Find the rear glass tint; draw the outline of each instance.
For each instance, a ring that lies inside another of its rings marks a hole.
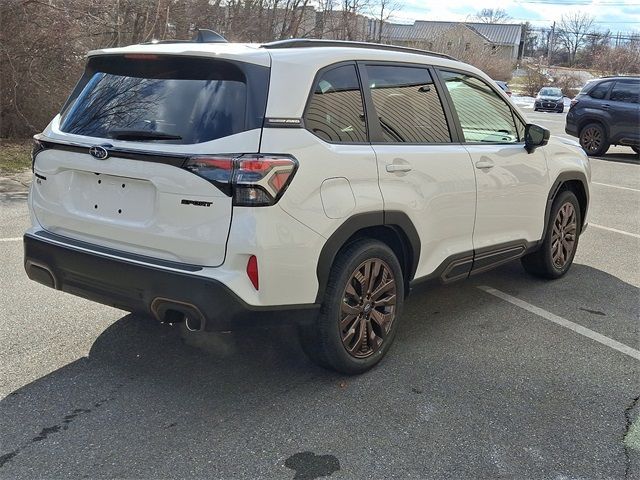
[[[367,135],[362,95],[355,65],[350,64],[336,67],[326,71],[318,78],[306,111],[304,118],[306,128],[320,138],[328,142],[341,143],[359,143],[367,141]]]
[[[588,95],[595,99],[604,99],[606,96],[613,82],[608,81],[600,83],[595,86],[590,91]]]
[[[188,144],[205,142],[261,127],[264,116],[268,86],[268,68],[236,62],[188,57],[143,55],[93,57],[89,62],[86,72],[63,113],[61,130],[68,133],[105,138],[116,138]]]
[[[412,67],[395,66],[370,65],[366,67],[372,99],[377,113],[383,135],[386,142],[397,143],[442,143],[451,141],[447,122],[439,96],[428,69]]]
[[[640,103],[640,82],[626,81],[617,81],[610,93],[610,100],[631,103]]]

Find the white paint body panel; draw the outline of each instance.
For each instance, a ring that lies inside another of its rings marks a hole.
[[[199,265],[218,266],[224,261],[225,249],[231,216],[231,199],[206,180],[173,166],[112,157],[102,160],[96,160],[87,154],[55,150],[46,150],[38,155],[36,172],[47,180],[36,179],[31,194],[31,204],[38,223],[50,232],[123,251],[174,261]],[[211,202],[209,207],[180,204],[182,199]]]
[[[476,191],[474,171],[469,154],[462,145],[405,145],[390,144],[374,146],[378,161],[380,176],[380,185],[386,211],[401,211],[409,216],[420,236],[421,248],[416,277],[426,276],[431,273],[448,257],[452,255],[473,250],[472,238],[476,203]],[[385,167],[392,164],[409,164],[412,169],[407,172],[388,172]]]
[[[227,255],[224,265],[217,269],[211,269],[208,275],[221,281],[248,304],[259,306],[302,304],[310,304],[315,302],[318,289],[318,282],[316,273],[318,258],[326,239],[276,206],[259,208],[235,207],[229,238]],[[257,256],[260,282],[260,290],[256,291],[246,275],[247,258],[252,254]]]
[[[359,213],[378,212],[383,211],[383,203],[378,181],[378,173],[375,154],[370,144],[347,145],[326,143],[305,129],[282,129],[264,129],[261,149],[266,152],[281,153],[286,145],[286,152],[296,157],[301,164],[293,181],[277,205],[294,217],[327,239],[344,221],[344,217],[331,218],[326,214],[321,194],[321,186],[325,179],[340,177],[348,181],[356,205],[349,200],[350,217]]]
[[[475,225],[473,237],[474,248],[478,249],[520,240],[535,242],[542,237],[546,204],[550,185],[544,148],[539,148],[529,155],[522,144],[510,144],[508,145],[466,145],[474,166],[477,186],[477,205]],[[494,165],[489,168],[478,168],[477,165]]]

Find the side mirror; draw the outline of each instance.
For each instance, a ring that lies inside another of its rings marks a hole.
[[[547,144],[550,137],[550,131],[538,125],[534,124],[527,124],[525,127],[525,148],[528,153],[533,153],[537,147],[543,146]]]

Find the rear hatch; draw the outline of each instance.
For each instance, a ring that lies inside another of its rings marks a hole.
[[[232,200],[225,171],[203,174],[196,168],[191,168],[195,160],[221,154],[229,156],[259,152],[260,134],[265,110],[269,75],[268,59],[259,64],[219,58],[142,53],[91,56],[84,75],[62,111],[38,139],[34,170],[36,176],[31,196],[32,210],[40,225],[49,232],[126,252],[190,264],[217,266],[223,263],[232,215]]]

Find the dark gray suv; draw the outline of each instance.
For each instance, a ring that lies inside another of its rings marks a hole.
[[[597,156],[605,154],[610,145],[621,145],[630,146],[635,152],[640,154],[640,77],[607,77],[589,81],[571,103],[570,109],[567,114],[565,130],[567,134],[578,137],[582,147],[588,155]]]

